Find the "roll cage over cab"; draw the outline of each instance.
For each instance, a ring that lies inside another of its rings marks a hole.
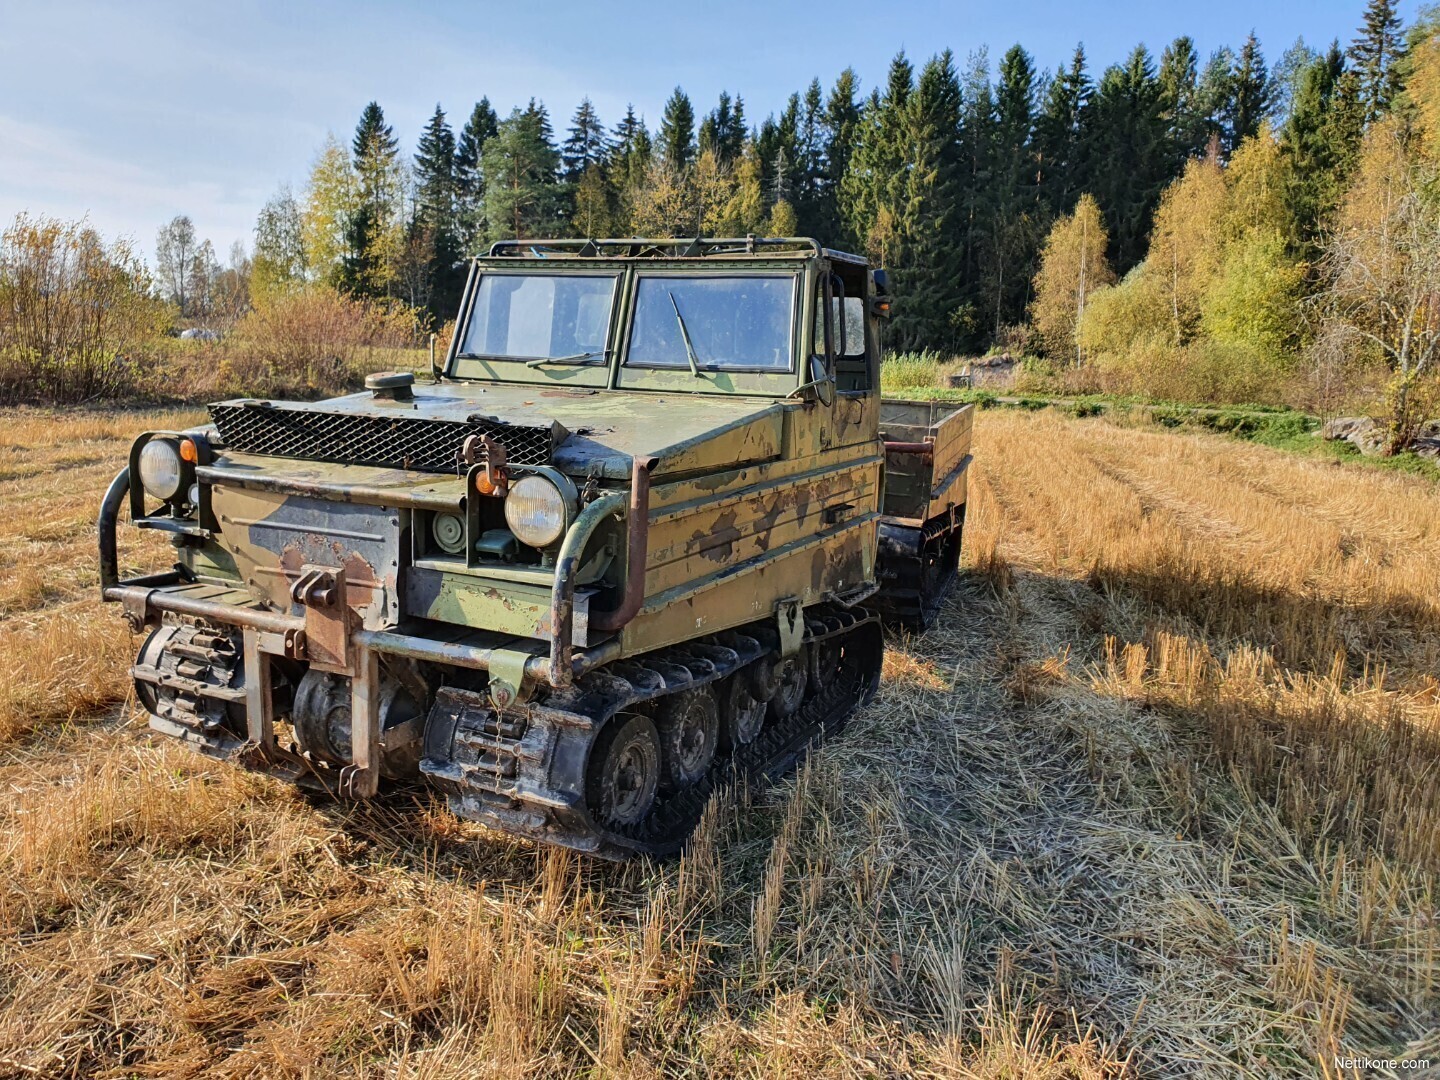
[[[873,316],[888,313],[884,271],[871,272],[863,258],[827,249],[808,239],[750,239],[737,240],[510,241],[494,244],[487,256],[475,260],[447,361],[438,375],[450,378],[557,384],[575,388],[791,397],[813,390],[817,396],[873,394],[878,388],[879,341]]]

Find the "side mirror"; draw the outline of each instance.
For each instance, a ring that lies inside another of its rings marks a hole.
[[[871,272],[872,294],[869,300],[869,311],[878,318],[889,319],[891,315],[890,284],[887,270],[878,268]]]
[[[836,397],[836,386],[834,378],[827,366],[825,359],[818,355],[812,355],[810,359],[810,370],[811,382],[806,386],[813,389],[818,400],[828,408],[834,404]]]

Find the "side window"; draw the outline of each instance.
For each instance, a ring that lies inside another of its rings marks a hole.
[[[857,296],[833,296],[832,301],[832,324],[833,344],[837,357],[857,359],[865,355],[865,315],[863,298]],[[824,292],[822,283],[815,307],[816,321],[814,332],[815,352],[822,352],[824,347]]]
[[[846,296],[844,300],[845,347],[843,355],[847,357],[862,357],[865,352],[865,314],[863,298],[856,296]]]

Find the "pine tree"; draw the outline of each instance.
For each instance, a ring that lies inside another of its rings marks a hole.
[[[576,184],[591,166],[604,166],[608,148],[605,129],[588,96],[578,106],[561,151],[561,158],[563,165],[563,180]]]
[[[695,154],[695,126],[693,106],[687,95],[677,86],[665,106],[659,136],[661,154],[666,163],[676,170],[683,170],[693,162]]]
[[[1357,76],[1364,120],[1368,124],[1386,112],[1400,90],[1400,71],[1396,64],[1403,54],[1403,43],[1400,32],[1401,22],[1397,13],[1395,0],[1369,0],[1365,12],[1364,21],[1348,51]]]
[[[558,175],[560,157],[552,142],[552,133],[545,108],[533,99],[524,110],[517,108],[500,125],[496,136],[486,142],[482,156],[484,178],[487,235],[490,240],[533,238],[558,230],[561,205]]]

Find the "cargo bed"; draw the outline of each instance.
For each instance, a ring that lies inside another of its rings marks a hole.
[[[873,604],[891,620],[918,630],[926,628],[938,613],[950,582],[958,569],[966,500],[974,406],[935,401],[882,400],[880,407],[880,433],[885,445],[885,470],[877,565],[880,588]]]

